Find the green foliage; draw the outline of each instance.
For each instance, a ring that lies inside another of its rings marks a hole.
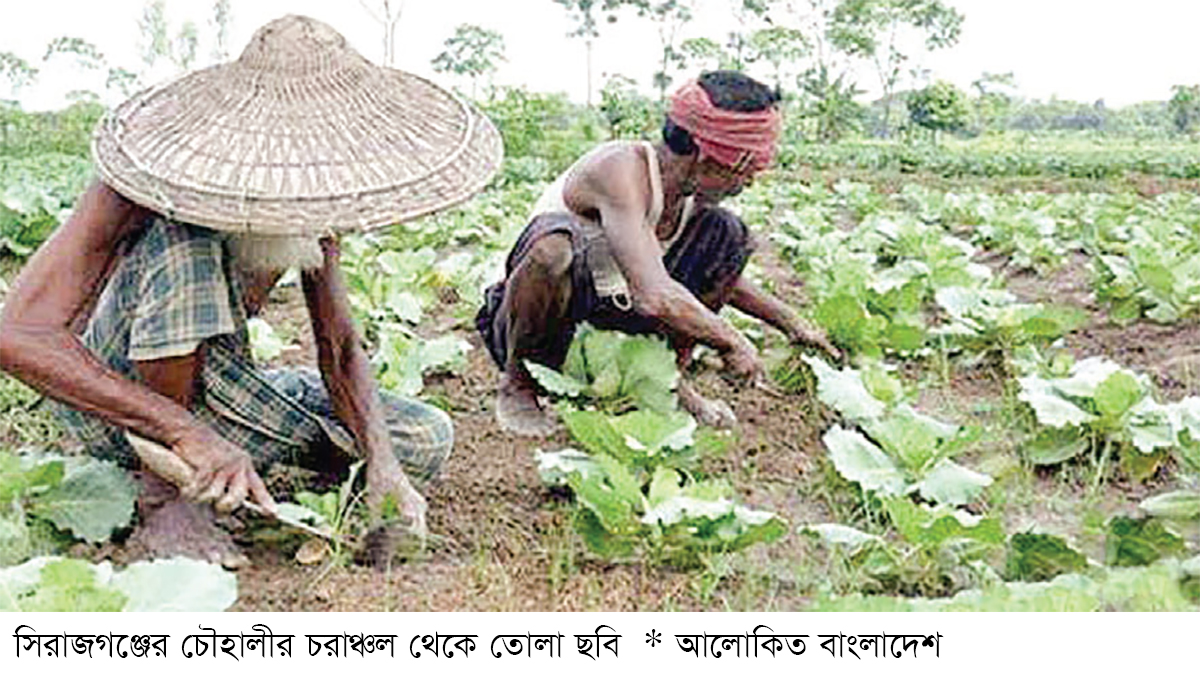
[[[91,564],[84,561],[54,557],[31,559],[19,566],[0,569],[0,612],[94,612],[98,611],[159,612],[217,612],[227,610],[237,599],[237,577],[218,565],[180,558],[135,563],[116,573],[109,563]]]
[[[431,62],[435,72],[446,72],[469,78],[472,84],[472,96],[474,96],[477,79],[496,71],[499,63],[505,60],[504,54],[505,48],[503,36],[499,32],[470,24],[461,24],[455,28],[455,34],[444,41],[444,51],[438,54]]]
[[[1160,522],[1153,519],[1135,519],[1119,516],[1109,521],[1105,547],[1105,556],[1107,565],[1120,567],[1137,566],[1146,566],[1162,558],[1183,555],[1187,550],[1186,542]]]
[[[114,532],[130,525],[137,493],[136,487],[124,471],[114,464],[89,458],[65,458],[53,456],[18,456],[0,449],[0,537],[12,546],[5,549],[0,564],[13,564],[33,553],[56,548],[58,537],[38,524],[49,523],[59,530],[90,542],[103,542]]]
[[[1194,132],[1200,127],[1200,85],[1174,85],[1172,89],[1172,96],[1168,103],[1168,107],[1176,132],[1182,134]]]
[[[585,324],[578,328],[561,373],[527,361],[531,373],[547,391],[571,401],[560,405],[560,414],[573,439],[584,448],[536,454],[540,473],[546,484],[570,486],[579,507],[575,524],[588,548],[602,557],[624,559],[643,553],[678,565],[693,566],[702,563],[707,555],[741,549],[754,543],[773,541],[784,533],[783,521],[772,513],[750,510],[734,502],[730,486],[721,480],[697,478],[693,473],[697,458],[696,422],[688,413],[677,410],[673,391],[679,378],[673,354],[660,339],[599,331]]]
[[[907,99],[908,112],[913,123],[934,132],[945,131],[958,131],[965,128],[970,114],[966,94],[950,83],[943,81],[938,81],[920,90],[910,93]]]
[[[600,110],[607,121],[612,138],[652,139],[663,123],[664,112],[662,104],[642,95],[638,92],[634,81],[621,75],[612,75],[606,82],[601,92]]]
[[[1037,533],[1018,533],[1010,536],[1006,561],[1005,577],[1010,580],[1035,581],[1049,580],[1063,574],[1084,571],[1089,567],[1086,557],[1070,546],[1063,538],[1053,535]]]
[[[621,412],[633,407],[665,413],[675,410],[676,400],[674,392],[679,376],[675,364],[675,356],[662,339],[651,336],[630,336],[617,332],[599,331],[585,323],[579,326],[560,373],[535,363],[526,362],[530,372],[548,392],[614,412]]]
[[[1145,474],[1150,476],[1159,463],[1157,454],[1165,450],[1182,450],[1191,446],[1192,412],[1200,403],[1199,399],[1191,398],[1165,405],[1154,401],[1149,379],[1106,359],[1093,357],[1074,364],[1068,373],[1057,376],[1027,375],[1017,380],[1021,388],[1017,397],[1031,408],[1039,425],[1056,430],[1050,433],[1042,432],[1035,443],[1026,449],[1028,459],[1035,464],[1056,464],[1092,448],[1103,457],[1113,447],[1137,460],[1137,453],[1152,462]]]
[[[786,531],[783,521],[773,513],[750,510],[734,502],[729,485],[717,480],[699,480],[684,468],[694,462],[694,420],[685,413],[664,414],[638,410],[617,417],[594,411],[569,411],[562,414],[573,437],[587,449],[587,454],[571,449],[536,455],[544,482],[569,485],[581,509],[576,519],[577,528],[590,549],[601,557],[623,559],[643,552],[677,565],[695,566],[710,554],[739,550],[756,543],[774,541]]]

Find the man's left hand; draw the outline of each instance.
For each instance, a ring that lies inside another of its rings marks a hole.
[[[802,324],[793,328],[789,337],[794,344],[811,347],[823,351],[833,362],[840,362],[844,355],[830,342],[824,332],[818,329]]]
[[[367,472],[368,505],[372,521],[372,527],[387,526],[388,519],[399,516],[405,526],[423,542],[427,534],[426,517],[427,505],[425,499],[414,488],[394,457],[388,452],[368,459]],[[393,509],[399,514],[389,514]]]

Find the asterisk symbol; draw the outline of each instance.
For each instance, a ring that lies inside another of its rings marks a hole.
[[[646,633],[646,643],[653,647],[661,643],[661,633],[655,630],[650,630],[652,631]]]

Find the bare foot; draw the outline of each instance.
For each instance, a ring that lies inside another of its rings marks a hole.
[[[501,428],[505,431],[519,435],[540,437],[552,434],[557,427],[556,417],[553,411],[541,405],[538,400],[535,389],[531,386],[522,386],[505,374],[498,391],[496,405],[496,416]]]
[[[216,514],[210,505],[193,503],[179,500],[175,488],[148,472],[141,475],[143,489],[139,502],[140,523],[128,541],[134,549],[144,551],[149,558],[166,558],[178,556],[219,564],[228,569],[237,569],[249,564],[248,558],[241,552],[228,533],[216,525]]]
[[[701,425],[722,429],[732,429],[737,423],[736,417],[730,406],[722,400],[716,399],[707,399],[698,393],[689,382],[681,379],[677,391],[680,404],[683,408],[693,415]]]

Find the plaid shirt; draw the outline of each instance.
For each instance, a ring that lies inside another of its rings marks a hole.
[[[311,467],[319,456],[315,449],[330,443],[353,454],[354,439],[336,420],[319,374],[310,369],[258,370],[250,359],[242,292],[223,233],[158,217],[127,250],[103,292],[81,340],[100,359],[125,376],[138,380],[134,362],[189,355],[202,344],[205,348],[200,387],[192,406],[192,413],[232,443],[250,452],[260,473],[275,462]],[[385,415],[395,451],[410,478],[419,483],[435,475],[452,447],[452,426],[446,413],[422,403],[384,394]],[[132,467],[135,457],[121,430],[94,416],[58,404],[57,413],[72,437],[86,445],[91,453]]]

